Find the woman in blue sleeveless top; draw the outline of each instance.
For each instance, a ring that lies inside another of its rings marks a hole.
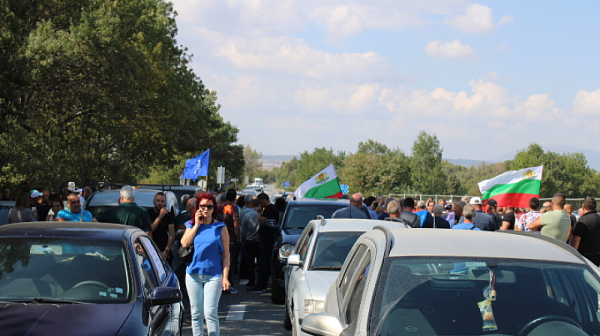
[[[193,258],[186,270],[186,284],[191,306],[192,328],[193,336],[202,336],[204,331],[203,322],[205,317],[209,336],[219,336],[218,303],[222,292],[230,287],[228,276],[230,265],[229,238],[225,223],[216,220],[217,207],[215,197],[208,193],[199,196],[196,203],[194,219],[185,223],[186,229],[180,244],[186,248],[193,244],[194,248]]]

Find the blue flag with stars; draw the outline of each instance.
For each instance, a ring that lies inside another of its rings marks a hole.
[[[209,168],[210,148],[208,150],[201,154],[193,158],[186,161],[186,165],[180,178],[184,178],[193,180],[197,180],[198,176],[207,176]]]

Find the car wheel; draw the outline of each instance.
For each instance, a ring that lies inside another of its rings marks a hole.
[[[276,284],[278,283],[274,280],[273,279],[272,285],[271,302],[277,304],[283,304],[285,300],[285,288]]]
[[[285,329],[287,330],[291,330],[292,328],[292,320],[290,319],[289,308],[288,310],[288,306],[286,303],[285,307],[284,320],[283,324]]]

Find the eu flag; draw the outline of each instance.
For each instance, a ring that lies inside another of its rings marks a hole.
[[[201,154],[193,158],[186,161],[186,165],[182,174],[181,177],[182,178],[197,180],[198,176],[207,176],[208,174],[210,153],[210,149]]]

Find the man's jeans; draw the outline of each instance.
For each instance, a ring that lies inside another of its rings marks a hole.
[[[198,274],[192,274],[186,273],[186,284],[191,306],[192,332],[194,336],[202,336],[204,330],[203,321],[206,317],[207,328],[209,336],[219,336],[218,305],[222,290],[222,275],[217,276]]]

